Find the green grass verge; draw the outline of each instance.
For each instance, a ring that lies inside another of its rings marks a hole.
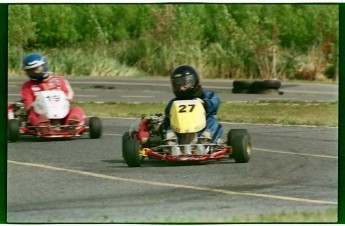
[[[168,224],[166,223],[175,224],[208,224],[206,225],[217,223],[215,224],[220,224],[224,223],[228,224],[247,223],[337,223],[338,219],[338,208],[330,208],[323,211],[309,212],[283,212],[268,214],[264,214],[241,217],[237,217],[228,219],[222,219],[214,217],[205,217],[201,216],[186,218],[185,217],[177,218],[172,219],[168,217],[163,221],[159,219],[155,222],[144,222],[147,223],[151,223],[155,224],[159,223]],[[142,222],[124,222],[127,223],[144,223]]]
[[[305,212],[285,213],[285,212],[274,214],[266,214],[251,218],[235,218],[230,222],[235,223],[327,223],[325,222],[332,223],[336,223],[338,220],[338,212],[337,208],[330,208],[325,211],[315,212]]]
[[[236,123],[247,123],[270,124],[293,125],[324,126],[338,127],[338,102],[304,102],[280,101],[264,102],[242,102],[238,103],[234,102],[228,103],[222,103],[217,116],[220,121]],[[93,115],[101,117],[140,117],[144,115],[148,115],[158,113],[163,113],[167,103],[125,103],[109,102],[105,103],[83,102],[73,103],[78,106],[83,107],[87,115]]]

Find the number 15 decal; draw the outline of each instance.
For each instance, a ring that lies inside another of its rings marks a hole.
[[[190,104],[188,105],[180,105],[179,108],[180,108],[179,113],[181,113],[192,112],[195,106],[194,104]]]

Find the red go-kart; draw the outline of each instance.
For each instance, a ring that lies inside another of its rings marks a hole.
[[[49,123],[44,123],[34,126],[29,122],[26,108],[22,102],[18,101],[13,103],[9,103],[7,108],[8,114],[8,140],[11,142],[15,142],[19,140],[20,135],[32,135],[44,138],[70,138],[79,136],[85,132],[89,132],[89,137],[93,139],[100,138],[102,133],[102,125],[101,120],[97,117],[88,117],[83,125],[78,125],[77,121],[68,125],[62,124],[62,119],[66,117],[70,109],[69,102],[62,91],[41,91],[36,99],[34,105],[34,109],[37,113],[46,115]],[[45,128],[49,129],[49,133],[44,133],[40,132]]]
[[[129,130],[122,135],[122,154],[126,164],[130,167],[137,167],[141,166],[142,162],[145,158],[162,160],[172,162],[199,162],[211,160],[219,160],[225,158],[229,158],[233,159],[238,163],[245,163],[249,161],[251,150],[251,142],[249,134],[246,129],[233,129],[228,132],[227,137],[227,142],[223,143],[221,139],[211,142],[207,138],[197,135],[206,127],[206,118],[204,108],[200,102],[196,100],[185,100],[174,102],[170,111],[170,125],[172,130],[177,136],[171,139],[167,137],[167,132],[162,130],[162,124],[164,119],[161,114],[152,115],[143,117],[133,124]]]

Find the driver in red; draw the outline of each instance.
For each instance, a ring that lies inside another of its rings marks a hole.
[[[30,80],[26,81],[22,86],[21,91],[21,95],[23,102],[26,107],[28,111],[28,118],[30,122],[33,126],[45,126],[43,127],[37,127],[40,134],[48,134],[51,132],[49,128],[50,122],[45,114],[38,114],[34,111],[33,107],[36,97],[37,93],[41,91],[52,90],[62,90],[66,95],[69,101],[72,102],[74,93],[68,81],[61,76],[50,75],[48,71],[47,61],[43,55],[36,53],[32,53],[23,58],[23,68]],[[62,124],[67,125],[82,125],[84,122],[86,117],[83,109],[79,107],[71,107],[69,114],[62,120]]]

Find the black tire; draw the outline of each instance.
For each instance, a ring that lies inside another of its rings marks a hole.
[[[272,93],[272,90],[276,90],[276,92],[273,92],[279,94],[278,90],[281,86],[281,82],[277,80],[263,80],[261,81],[254,81],[250,88],[248,90],[249,93],[256,94],[263,94]],[[266,92],[266,90],[270,90],[270,92]]]
[[[232,156],[235,160],[235,162],[240,163],[247,163],[250,159],[251,147],[250,140],[248,135],[242,134],[244,135],[239,135],[234,138],[232,145]]]
[[[234,147],[234,145],[236,137],[240,136],[244,136],[248,137],[248,142],[250,146],[251,144],[251,138],[247,130],[245,129],[232,129],[228,132],[227,137],[227,145],[233,147]],[[230,158],[235,158],[235,155],[233,150],[232,154],[229,155]],[[237,163],[236,159],[235,160]]]
[[[240,135],[247,135],[249,138],[249,142],[250,140],[250,136],[247,130],[245,129],[232,129],[228,132],[227,137],[227,144],[228,146],[232,146],[234,138]]]
[[[18,141],[20,133],[20,124],[19,120],[15,119],[10,119],[8,122],[8,139],[10,142],[14,142]]]
[[[140,143],[138,140],[134,139],[128,139],[130,140],[126,140],[123,146],[123,157],[126,163],[129,167],[140,167],[143,159],[141,155],[140,154]]]
[[[281,82],[278,80],[263,80],[261,81],[257,81],[253,82],[252,86],[251,87],[259,88],[264,89],[279,89],[281,86]]]
[[[232,93],[247,93],[251,86],[253,82],[252,81],[244,80],[236,80],[234,81],[233,82],[233,86]]]
[[[232,89],[232,93],[239,94],[244,94],[248,92],[248,89],[244,89],[234,88]]]
[[[125,144],[126,141],[130,139],[131,139],[130,133],[129,132],[125,132],[122,136],[122,156],[124,156]]]
[[[90,117],[89,120],[89,137],[92,139],[96,139],[101,137],[102,133],[102,123],[100,119],[101,118],[95,117]]]
[[[258,89],[254,92],[257,94],[268,94],[281,95],[279,90],[278,89],[274,89],[268,88],[270,89]]]
[[[281,82],[278,80],[264,80],[263,83],[264,88],[271,89],[279,89],[281,86]]]
[[[238,90],[245,89],[249,89],[251,86],[253,82],[252,81],[242,80],[237,80],[233,81],[233,88],[236,89],[240,89]]]

